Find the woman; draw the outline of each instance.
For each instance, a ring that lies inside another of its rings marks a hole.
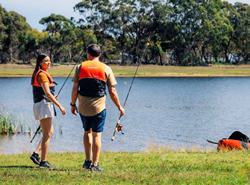
[[[51,62],[49,57],[45,54],[41,54],[37,57],[36,66],[32,76],[31,83],[33,87],[33,99],[34,103],[33,107],[34,115],[36,120],[40,120],[40,126],[42,129],[43,136],[36,149],[33,153],[30,158],[34,163],[39,165],[41,169],[42,168],[56,168],[52,165],[46,160],[50,142],[50,137],[54,134],[54,130],[52,122],[52,118],[53,118],[55,114],[54,105],[58,106],[62,114],[65,115],[66,111],[60,104],[57,100],[57,96],[54,96],[55,88],[55,83],[52,78],[48,71],[50,67]],[[41,162],[39,156],[40,151],[42,151]]]

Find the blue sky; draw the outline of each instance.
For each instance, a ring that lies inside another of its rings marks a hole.
[[[0,4],[8,11],[14,11],[24,16],[32,28],[37,28],[41,32],[43,28],[44,30],[44,26],[39,24],[39,21],[41,18],[49,16],[51,13],[60,14],[68,18],[73,17],[75,17],[77,21],[80,17],[79,12],[74,12],[73,8],[75,4],[76,4],[82,1],[80,0],[29,0],[0,0]],[[229,0],[227,1],[233,4],[236,2],[246,3],[250,4],[250,0]]]

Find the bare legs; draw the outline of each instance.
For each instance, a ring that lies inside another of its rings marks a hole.
[[[91,160],[91,155],[92,139],[92,129],[89,130],[91,131],[86,131],[84,132],[83,141],[84,146],[85,150],[85,154],[86,158],[87,161]]]
[[[93,159],[93,165],[97,166],[101,149],[101,132],[92,132],[92,130],[88,131],[86,131],[84,132],[83,141],[85,150],[86,160],[90,160],[91,156],[91,149],[92,147]]]
[[[101,133],[94,132],[92,133],[93,139],[93,144],[92,148],[93,156],[93,165],[96,166],[97,166],[97,164],[98,162],[101,149]]]
[[[46,161],[47,154],[49,149],[50,139],[54,133],[54,130],[52,122],[52,118],[48,118],[40,120],[40,125],[42,129],[43,136],[38,145],[35,152],[39,154],[42,150],[41,161]]]
[[[35,151],[35,153],[39,154],[41,150],[42,137]]]

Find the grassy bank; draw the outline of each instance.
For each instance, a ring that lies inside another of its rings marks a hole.
[[[142,65],[139,69],[137,76],[167,76],[165,77],[180,76],[250,76],[250,65],[238,66],[221,66],[197,67],[188,67],[166,66]],[[0,64],[0,77],[26,76],[31,76],[35,66],[28,65],[8,64]],[[126,66],[110,65],[116,76],[133,76],[136,70],[136,66]],[[53,65],[49,71],[52,76],[67,76],[72,69],[73,65]],[[74,72],[73,71],[71,75],[72,77]]]
[[[250,151],[217,152],[187,151],[172,152],[174,151],[149,151],[151,152],[131,153],[102,153],[100,165],[105,168],[105,172],[91,172],[82,168],[83,159],[84,153],[69,153],[49,154],[49,161],[53,164],[57,166],[57,170],[40,169],[30,161],[28,154],[16,155],[0,155],[0,184],[166,184],[170,185],[187,184],[197,185],[206,184],[238,184],[249,184],[250,178]]]

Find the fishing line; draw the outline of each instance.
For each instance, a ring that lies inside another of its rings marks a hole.
[[[122,116],[120,115],[118,120],[116,124],[115,131],[114,129],[113,137],[111,139],[113,142],[115,135],[116,131],[118,131],[119,132],[120,130],[123,135],[124,133],[122,131],[122,125],[120,124],[120,120]],[[131,89],[136,75],[139,67],[140,65],[140,63],[138,63],[137,68],[132,81],[128,92],[124,103],[123,108],[125,108],[126,102],[130,93],[130,91]]]
[[[143,55],[140,56],[136,70],[133,78],[129,89],[125,100],[124,103],[123,108],[125,108],[126,103],[132,87],[136,76],[138,70],[141,62],[141,57],[144,56],[144,55],[146,52],[148,48],[149,45],[150,47],[150,43],[148,42],[147,41],[147,46],[145,50],[144,51]],[[124,133],[122,131],[122,127],[124,127],[120,124],[120,120],[122,116],[120,115],[115,127],[113,135],[111,139],[111,141],[113,141],[115,137],[116,132],[118,131],[119,132],[120,130],[123,135]]]

